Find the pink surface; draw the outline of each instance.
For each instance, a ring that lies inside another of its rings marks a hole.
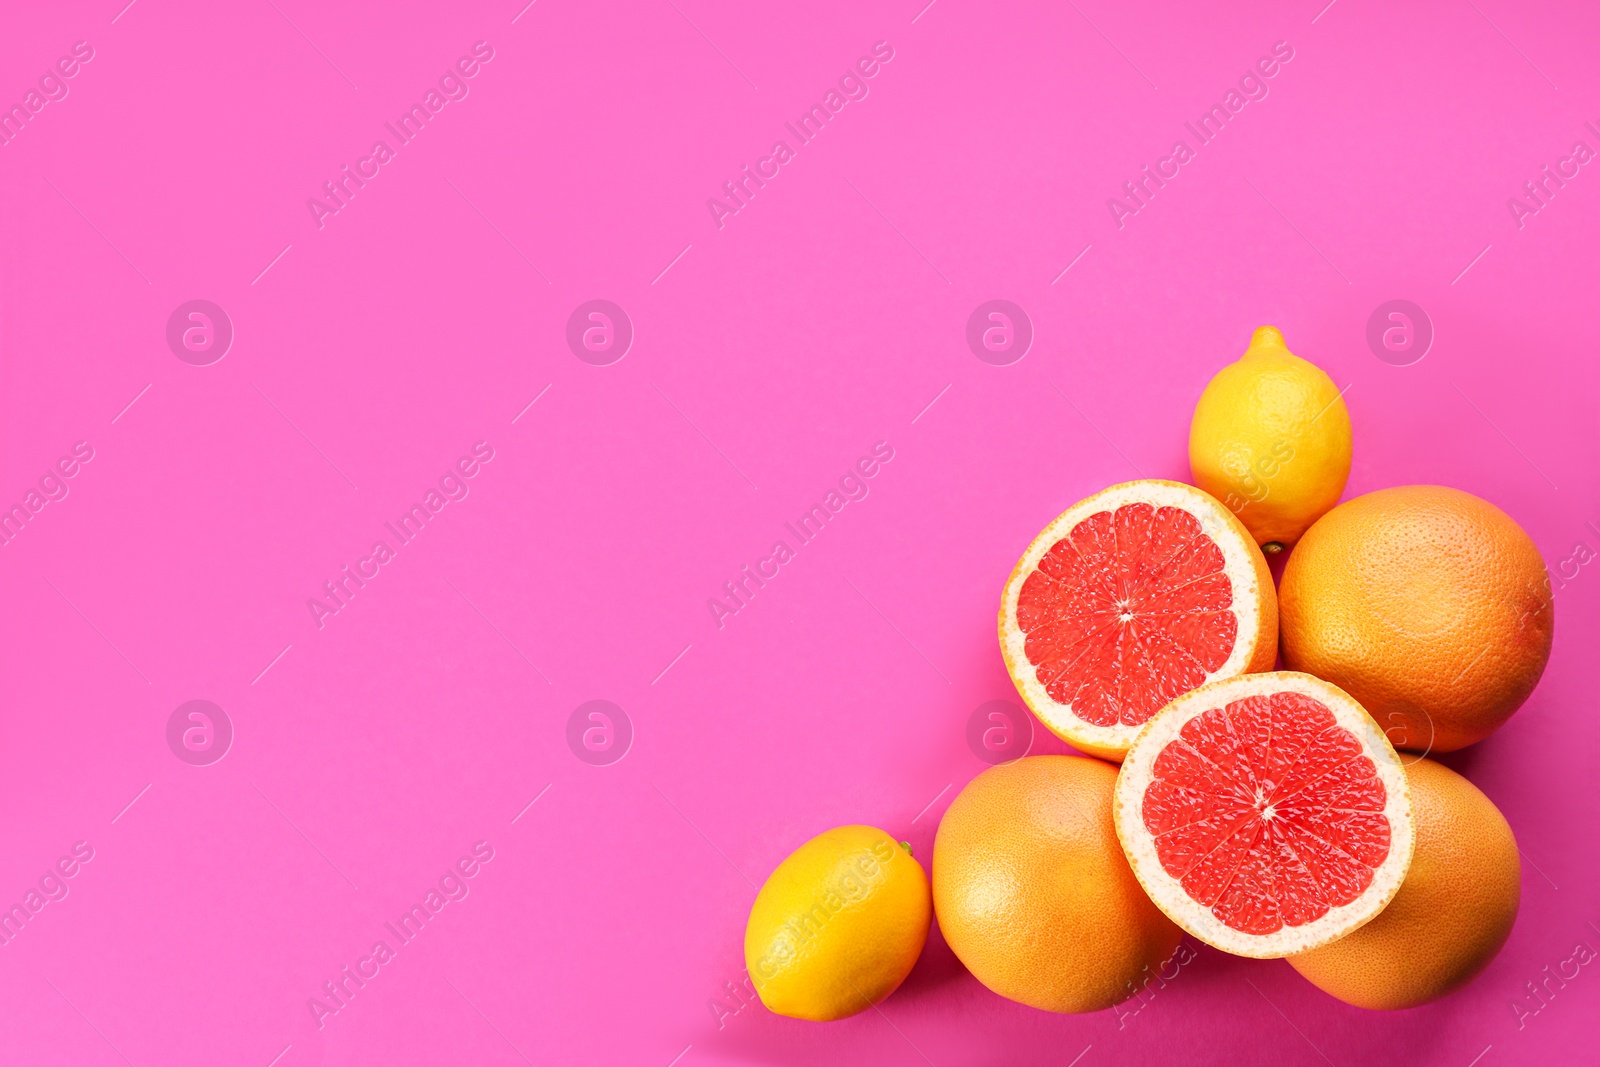
[[[2,147],[0,505],[38,506],[0,549],[4,611],[0,898],[40,905],[0,949],[0,1062],[23,1064],[699,1064],[1548,1064],[1591,1056],[1600,974],[1573,959],[1600,949],[1593,657],[1600,601],[1594,295],[1597,266],[1600,21],[1589,6],[1474,2],[1194,5],[825,3],[770,10],[709,0],[361,5],[100,0],[12,6],[0,42],[0,98],[23,106]],[[1376,1015],[1329,1000],[1287,967],[1198,950],[1167,986],[1116,1013],[1052,1017],[982,989],[935,934],[914,975],[879,1011],[823,1027],[740,1006],[743,922],[757,885],[789,850],[827,826],[866,821],[909,840],[926,860],[940,812],[983,765],[967,745],[968,717],[988,700],[1015,701],[993,635],[1000,585],[1036,530],[1080,496],[1137,475],[1185,478],[1187,420],[1204,382],[1267,321],[1347,388],[1357,441],[1349,494],[1412,481],[1455,485],[1487,497],[1525,524],[1559,578],[1555,655],[1538,691],[1504,730],[1451,759],[1503,808],[1526,856],[1522,912],[1507,949],[1467,991],[1424,1010]],[[1395,298],[1421,306],[1435,334],[1425,356],[1368,347],[1368,318]],[[1022,308],[1010,349],[969,348],[968,317],[991,299]],[[1190,127],[1275,49],[1222,131],[1203,145]],[[736,615],[707,607],[747,565],[770,576]],[[785,529],[838,486],[842,508],[809,544]],[[840,110],[808,144],[788,129],[834,86]],[[721,189],[748,165],[768,178],[739,211]],[[1169,177],[1138,212],[1122,190],[1146,166]],[[192,299],[222,308],[234,334],[224,355],[219,318],[168,320]],[[322,191],[347,168],[368,177],[342,207]],[[389,130],[416,102],[430,119],[407,144]],[[354,992],[336,1013],[307,1004],[336,979]],[[430,517],[410,542],[389,528],[418,503]],[[390,928],[431,902],[439,907],[409,941]]]

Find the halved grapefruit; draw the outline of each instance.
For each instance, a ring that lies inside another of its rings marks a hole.
[[[1328,682],[1296,672],[1270,672],[1213,682],[1176,699],[1148,722],[1131,747],[1119,773],[1114,811],[1117,833],[1136,876],[1156,905],[1185,930],[1214,947],[1242,956],[1278,959],[1334,942],[1379,914],[1397,892],[1411,864],[1414,841],[1414,811],[1404,767],[1380,728],[1353,698]]]
[[[1173,698],[1209,681],[1272,668],[1277,654],[1277,596],[1264,558],[1244,526],[1217,500],[1193,486],[1165,480],[1144,480],[1115,485],[1074,505],[1045,528],[1024,553],[1005,586],[999,616],[999,642],[1008,670],[1021,697],[1050,730],[1082,751],[1119,761],[1144,723]]]

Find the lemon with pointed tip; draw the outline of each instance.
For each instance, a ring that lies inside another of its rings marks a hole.
[[[814,1021],[834,1021],[866,1010],[891,995],[911,972],[925,944],[933,913],[928,878],[908,846],[875,827],[855,825],[831,829],[803,844],[775,869],[755,898],[745,934],[745,957],[750,976],[765,1007],[777,1014]]]
[[[1190,467],[1196,485],[1229,506],[1267,554],[1291,547],[1312,524],[1338,502],[1351,467],[1352,437],[1348,411],[1333,380],[1314,364],[1291,353],[1277,328],[1263,325],[1255,330],[1246,353],[1215,375],[1202,394],[1194,412],[1189,439]]]

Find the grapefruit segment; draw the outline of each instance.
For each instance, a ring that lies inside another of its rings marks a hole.
[[[1457,989],[1483,970],[1506,942],[1516,917],[1520,896],[1520,858],[1511,828],[1492,802],[1463,777],[1433,761],[1419,758],[1406,766],[1415,814],[1416,846],[1413,862],[1401,890],[1378,917],[1351,935],[1321,949],[1289,958],[1289,963],[1316,986],[1350,1004],[1369,1009],[1396,1009],[1418,1006]]]
[[[1113,486],[1075,505],[1051,523],[1029,546],[1006,583],[999,616],[1000,646],[1011,676],[1022,698],[1049,729],[1083,751],[1119,761],[1141,726],[1171,699],[1208,681],[1271,668],[1276,656],[1277,626],[1276,597],[1265,561],[1242,525],[1222,504],[1196,488],[1172,481],[1145,480]]]
[[[1398,889],[1410,864],[1414,837],[1412,806],[1404,768],[1383,733],[1353,698],[1322,680],[1292,671],[1239,676],[1210,683],[1173,700],[1141,729],[1119,771],[1115,816],[1118,835],[1137,878],[1160,909],[1194,936],[1224,951],[1263,959],[1302,953],[1338,939],[1376,916]]]

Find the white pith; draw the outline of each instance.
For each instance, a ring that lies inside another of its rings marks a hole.
[[[1007,582],[1002,599],[1002,652],[1020,696],[1045,726],[1062,738],[1116,751],[1125,750],[1144,724],[1095,725],[1077,717],[1070,704],[1058,703],[1038,680],[1036,667],[1026,655],[1026,634],[1016,622],[1016,609],[1022,587],[1047,552],[1083,520],[1096,513],[1140,502],[1159,507],[1176,507],[1191,514],[1224,555],[1224,570],[1233,586],[1232,611],[1238,621],[1237,636],[1229,657],[1219,669],[1206,675],[1207,682],[1243,673],[1258,642],[1259,614],[1246,606],[1258,604],[1261,596],[1256,567],[1250,554],[1258,550],[1233,524],[1222,504],[1194,486],[1164,480],[1144,480],[1118,484],[1078,502],[1051,522],[1031,543]]]
[[[1233,954],[1258,958],[1277,958],[1299,954],[1339,939],[1379,914],[1397,892],[1409,868],[1414,846],[1414,819],[1408,783],[1402,763],[1380,728],[1355,700],[1336,687],[1313,676],[1295,672],[1270,672],[1220,680],[1176,698],[1147,722],[1128,751],[1116,783],[1114,814],[1116,831],[1136,877],[1157,906],[1187,932],[1206,943]],[[1295,691],[1317,700],[1329,708],[1339,725],[1353,733],[1374,765],[1387,794],[1384,812],[1390,827],[1390,849],[1365,892],[1351,903],[1333,908],[1318,919],[1298,927],[1286,926],[1268,935],[1249,934],[1226,925],[1190,895],[1161,865],[1153,836],[1142,819],[1142,798],[1153,780],[1153,762],[1189,721],[1205,712],[1243,698]]]

